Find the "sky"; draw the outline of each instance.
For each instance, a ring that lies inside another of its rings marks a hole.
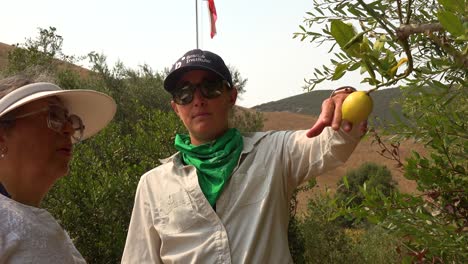
[[[0,42],[8,44],[24,43],[29,37],[33,39],[39,35],[39,28],[55,27],[58,35],[63,37],[63,52],[68,55],[85,55],[92,51],[106,55],[108,64],[112,66],[119,60],[126,66],[135,69],[140,65],[146,64],[156,71],[162,71],[170,66],[187,51],[196,48],[196,25],[195,12],[196,0],[85,0],[77,1],[55,0],[16,0],[2,2],[2,14],[0,18]],[[216,25],[218,34],[211,40],[210,36],[210,27],[207,1],[198,0],[199,34],[199,48],[217,53],[222,57],[226,63],[237,68],[243,78],[248,80],[245,88],[246,92],[240,96],[237,105],[250,107],[303,93],[304,80],[312,77],[313,70],[329,63],[331,56],[328,52],[329,47],[321,46],[297,39],[293,39],[293,32],[299,32],[307,11],[313,10],[313,1],[309,0],[282,1],[278,0],[215,0],[218,17]],[[333,89],[343,85],[351,85],[360,88],[361,84],[358,76],[345,77],[340,80],[321,84],[315,89]]]

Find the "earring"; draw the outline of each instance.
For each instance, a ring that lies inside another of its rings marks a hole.
[[[8,148],[5,146],[0,146],[0,159],[3,159],[6,155],[8,152]]]

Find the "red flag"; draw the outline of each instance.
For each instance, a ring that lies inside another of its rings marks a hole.
[[[215,36],[216,32],[216,25],[215,25],[217,18],[217,14],[214,2],[214,0],[208,0],[208,5],[210,14],[211,30],[211,38],[213,38]]]

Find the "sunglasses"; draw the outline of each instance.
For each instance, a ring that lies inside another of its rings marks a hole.
[[[75,142],[81,141],[85,127],[82,120],[79,116],[73,114],[69,115],[67,110],[61,106],[55,105],[50,105],[47,107],[43,108],[36,111],[16,116],[10,119],[3,121],[11,121],[35,115],[44,112],[48,112],[47,120],[47,124],[48,128],[58,133],[63,133],[66,124],[68,123],[72,126],[73,132],[71,136]]]
[[[225,85],[230,88],[229,82],[222,80],[211,80],[203,79],[201,83],[195,84],[188,82],[184,82],[179,85],[177,85],[173,93],[173,99],[176,104],[183,105],[189,104],[193,101],[194,95],[196,88],[199,88],[201,93],[204,98],[209,99],[213,99],[219,97],[223,93]]]

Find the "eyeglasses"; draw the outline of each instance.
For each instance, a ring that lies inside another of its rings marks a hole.
[[[178,85],[173,93],[173,98],[174,102],[180,105],[185,105],[191,103],[193,100],[195,91],[197,87],[199,88],[201,93],[203,97],[209,99],[213,99],[219,97],[223,92],[225,85],[230,88],[230,86],[228,82],[224,80],[208,80],[204,79],[201,83],[197,84],[193,84],[189,82],[185,82],[180,85]]]
[[[82,138],[85,127],[82,120],[79,116],[73,114],[69,115],[67,110],[60,106],[56,105],[50,105],[47,107],[43,108],[36,111],[13,117],[3,121],[11,121],[31,116],[48,111],[47,122],[48,128],[54,131],[59,133],[63,133],[64,128],[67,123],[71,124],[73,130],[73,134],[71,136],[75,142],[79,142]]]

